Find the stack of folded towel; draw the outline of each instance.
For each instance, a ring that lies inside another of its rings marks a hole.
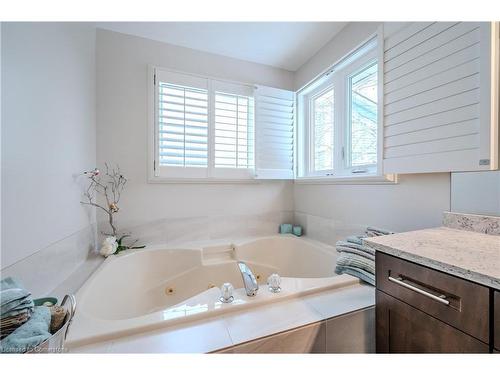
[[[350,236],[345,240],[336,242],[336,249],[338,253],[336,271],[336,273],[341,274],[345,273],[356,277],[372,285],[375,285],[375,250],[363,242],[363,238],[378,236],[389,234],[393,234],[393,232],[377,229],[372,227],[368,227],[365,236]]]
[[[29,319],[34,309],[34,304],[30,293],[23,288],[18,282],[10,277],[8,277],[0,281],[1,321],[0,319],[1,333],[1,339],[15,331],[15,330]]]
[[[51,311],[46,306],[37,306],[35,307],[30,293],[23,288],[20,283],[9,277],[0,281],[1,324],[0,333],[1,337],[0,346],[0,352],[18,353],[22,353],[38,345],[50,337]]]

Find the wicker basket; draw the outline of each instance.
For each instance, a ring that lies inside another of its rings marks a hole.
[[[27,353],[65,353],[64,345],[68,330],[74,316],[76,309],[76,299],[74,295],[70,294],[65,296],[62,301],[61,306],[65,306],[69,303],[69,307],[68,312],[66,315],[64,323],[61,328],[47,339],[34,348],[30,349]]]

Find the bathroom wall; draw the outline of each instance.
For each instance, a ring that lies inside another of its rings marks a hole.
[[[493,171],[457,172],[451,174],[451,211],[455,212],[475,214],[500,216],[500,169]],[[499,145],[500,143],[500,131],[499,133]],[[499,165],[500,163],[500,153],[499,155]]]
[[[171,184],[147,182],[148,92],[148,64],[225,79],[289,89],[293,88],[293,73],[284,70],[216,55],[105,30],[97,30],[97,162],[100,167],[104,162],[118,163],[129,181],[121,202],[117,220],[120,228],[131,230],[142,242],[151,243],[169,242],[177,240],[202,239],[261,233],[276,233],[278,224],[283,220],[290,220],[293,209],[293,183],[284,181],[232,184]],[[100,229],[107,229],[104,222]]]
[[[1,260],[2,276],[16,275],[35,296],[51,291],[85,261],[93,246],[95,234],[95,215],[80,205],[81,183],[76,175],[95,166],[96,145],[95,136],[95,28],[80,23],[2,23],[1,59],[2,79],[2,146],[1,150],[2,188],[2,245]]]
[[[398,184],[380,185],[318,185],[295,183],[294,192],[295,221],[304,226],[306,235],[331,243],[350,234],[361,233],[366,226],[371,225],[395,231],[405,231],[441,225],[442,211],[450,210],[450,174],[446,173],[430,174],[400,175]],[[299,89],[366,40],[377,31],[381,23],[371,22],[354,22],[349,24],[295,73],[294,88]],[[402,27],[405,23],[385,23],[384,28],[389,35]]]
[[[487,215],[500,216],[500,171],[495,171],[467,172],[451,173],[451,211],[465,213],[480,214]]]
[[[389,36],[396,32],[408,23],[402,22],[350,22],[313,56],[294,73],[294,87],[297,91],[316,77],[370,38],[376,33],[380,25],[384,25],[384,35]]]
[[[429,227],[440,226],[443,211],[448,211],[450,206],[450,174],[441,173],[439,174],[401,175],[397,184],[377,185],[330,185],[296,184],[294,193],[295,213],[295,221],[299,224],[304,226],[306,234],[314,238],[331,244],[340,239],[352,234],[362,234],[366,226],[374,226],[394,231],[408,231]]]

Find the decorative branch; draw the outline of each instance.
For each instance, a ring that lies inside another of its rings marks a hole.
[[[114,223],[114,214],[118,212],[119,208],[118,204],[121,197],[121,193],[125,187],[127,180],[122,174],[119,167],[110,168],[106,162],[105,165],[105,172],[103,176],[98,169],[83,173],[89,178],[89,184],[84,194],[85,201],[81,201],[82,204],[89,205],[103,210],[108,215],[108,221],[112,231],[109,235],[116,237],[118,232],[118,231]],[[106,206],[103,206],[96,202],[96,194],[102,195],[106,201]]]
[[[100,251],[102,255],[107,256],[113,254],[117,254],[122,251],[130,249],[141,249],[146,246],[136,246],[138,240],[134,240],[130,245],[123,244],[123,240],[131,235],[125,234],[117,238],[118,231],[114,222],[114,216],[119,210],[118,204],[120,200],[122,192],[126,186],[127,180],[122,174],[119,166],[111,167],[105,162],[105,172],[101,176],[101,172],[97,168],[92,171],[82,173],[88,178],[89,183],[83,195],[84,199],[81,204],[98,208],[106,213],[108,217],[108,222],[112,231],[111,233],[102,233],[109,237],[105,238]],[[103,196],[106,201],[105,207],[97,202],[97,196],[98,194]]]

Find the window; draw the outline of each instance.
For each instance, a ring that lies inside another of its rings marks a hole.
[[[153,167],[155,177],[174,178],[213,178],[232,179],[251,178],[254,173],[254,109],[253,86],[225,82],[187,74],[154,69],[155,115],[154,137],[155,151]]]
[[[297,94],[300,112],[298,137],[299,147],[299,160],[298,177],[351,177],[376,175],[379,157],[378,136],[378,67],[376,55],[376,40],[374,39],[363,46],[334,66],[330,71],[307,86]]]
[[[334,146],[333,142],[334,136],[334,92],[333,88],[329,88],[329,89],[321,93],[316,97],[312,98],[312,120],[313,144],[314,170],[319,171],[333,170],[333,152]]]
[[[377,162],[377,63],[372,64],[355,73],[349,77],[349,149],[349,166],[354,167],[368,165],[375,165]]]

